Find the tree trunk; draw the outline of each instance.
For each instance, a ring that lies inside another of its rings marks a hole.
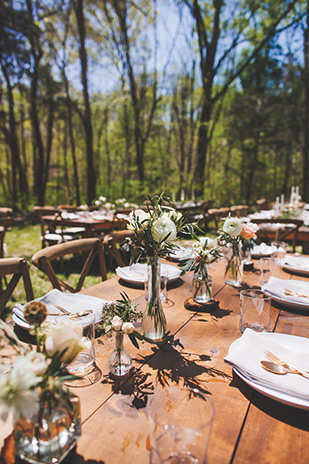
[[[88,89],[88,71],[87,54],[85,45],[86,35],[85,21],[83,7],[83,0],[74,0],[74,6],[77,22],[79,37],[79,51],[81,67],[81,78],[83,90],[84,107],[84,113],[83,122],[85,131],[86,143],[87,174],[87,201],[89,205],[96,197],[96,176],[94,167],[93,146],[93,138],[92,121],[90,103]]]
[[[18,175],[18,179],[19,191],[22,196],[27,195],[28,191],[28,185],[23,165],[22,165],[17,135],[15,114],[14,110],[15,106],[13,91],[10,81],[9,76],[5,68],[1,65],[2,72],[6,81],[7,87],[7,92],[9,107],[9,126],[8,139],[12,157],[13,179],[14,206],[16,206],[17,196],[18,196],[16,186],[16,179]]]

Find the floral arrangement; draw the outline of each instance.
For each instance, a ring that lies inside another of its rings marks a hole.
[[[212,263],[218,261],[221,256],[220,248],[217,244],[217,240],[206,237],[199,237],[192,246],[195,255],[192,259],[186,260],[186,262],[181,264],[180,267],[183,273],[194,270],[194,274],[199,274],[203,279],[207,280],[208,276],[208,271],[207,266]]]
[[[167,205],[171,204],[170,199],[161,195],[150,196],[147,205],[147,211],[140,209],[133,210],[129,216],[129,220],[128,229],[134,231],[134,237],[128,239],[125,248],[128,250],[134,246],[137,253],[136,259],[138,260],[141,256],[148,257],[164,257],[173,251],[178,246],[172,242],[177,238],[188,236],[194,236],[194,226],[191,224],[186,224],[185,219],[182,214],[178,212],[173,208]]]
[[[136,339],[143,339],[142,335],[136,331],[133,323],[142,317],[142,313],[136,310],[136,305],[133,304],[126,293],[121,293],[122,299],[115,301],[117,302],[106,303],[103,307],[101,328],[103,328],[106,334],[111,334],[112,331],[121,332],[128,335],[134,346],[138,347],[138,343]]]
[[[252,223],[246,223],[242,222],[239,218],[229,216],[225,221],[221,230],[218,236],[218,241],[220,245],[226,245],[230,243],[232,246],[233,252],[234,254],[238,253],[238,249],[240,244],[248,248],[252,248],[254,244],[254,240],[256,239],[256,233],[258,226]]]
[[[5,421],[10,413],[13,413],[14,423],[21,417],[28,418],[39,412],[40,405],[44,403],[50,404],[54,400],[61,398],[69,403],[70,392],[62,386],[65,380],[77,378],[67,373],[65,366],[73,362],[81,351],[85,348],[89,348],[89,342],[83,338],[82,327],[78,327],[70,322],[65,322],[54,325],[50,325],[45,322],[47,314],[46,306],[40,302],[33,301],[26,306],[24,312],[24,318],[31,326],[30,333],[36,336],[37,345],[35,350],[32,346],[23,346],[11,328],[4,322],[0,320],[0,348],[6,347],[8,343],[14,350],[14,361],[10,360],[0,367],[0,417]]]

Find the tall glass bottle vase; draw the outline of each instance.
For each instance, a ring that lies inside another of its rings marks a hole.
[[[147,257],[147,271],[148,291],[148,295],[146,304],[146,308],[143,315],[141,326],[142,332],[145,338],[151,341],[159,341],[164,337],[166,330],[166,318],[164,313],[160,294],[161,276],[161,259],[157,257]]]
[[[115,330],[115,348],[109,357],[108,364],[110,371],[113,375],[120,376],[126,375],[130,370],[132,366],[132,361],[131,357],[128,352],[124,348],[123,341],[124,337],[124,333],[120,331],[116,332]]]
[[[243,282],[243,254],[240,244],[227,244],[225,255],[227,262],[225,271],[225,275],[224,282],[229,285],[236,287],[240,287]]]
[[[71,393],[66,398],[58,397],[53,395],[46,401],[40,402],[38,413],[29,418],[20,418],[14,426],[15,454],[25,462],[36,464],[53,464],[60,463],[74,446],[81,434],[80,405],[79,398]]]

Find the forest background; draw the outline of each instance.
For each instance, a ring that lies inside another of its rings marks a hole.
[[[263,196],[272,201],[277,195],[288,195],[292,185],[299,185],[303,200],[309,201],[309,1],[297,0],[55,0],[2,0],[0,4],[0,204],[13,207],[15,211],[28,211],[35,205],[54,204],[90,204],[102,194],[111,202],[120,197],[136,202],[142,201],[146,195],[165,191],[169,196],[212,200],[215,207],[242,203],[251,204]]]

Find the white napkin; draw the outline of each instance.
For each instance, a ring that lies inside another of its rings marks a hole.
[[[284,346],[250,329],[246,329],[240,339],[239,339],[230,346],[228,354],[223,360],[234,367],[246,378],[261,386],[268,387],[279,392],[287,393],[295,397],[309,399],[309,380],[299,375],[293,374],[279,375],[266,371],[260,364],[260,360],[267,360],[264,351],[269,350],[279,358],[303,370],[309,371],[309,359],[308,355],[309,345],[309,339],[305,339],[307,343],[306,351],[302,352],[285,348]]]
[[[263,242],[259,245],[254,245],[253,249],[252,250],[252,255],[270,255],[276,251],[278,249],[274,246],[269,246]]]
[[[294,256],[286,255],[283,261],[283,265],[286,264],[296,269],[298,268],[299,269],[308,270],[309,273],[309,258],[303,257],[298,257]]]
[[[177,260],[181,260],[190,259],[194,258],[197,254],[196,253],[192,248],[193,247],[184,247],[180,246],[180,247],[174,250],[173,251],[170,255],[171,258]]]
[[[117,275],[123,279],[142,283],[146,281],[147,277],[147,264],[135,263],[130,266],[122,267],[117,267],[116,270]],[[168,280],[176,279],[180,276],[181,272],[180,268],[163,263],[161,266],[161,274],[167,273]]]
[[[285,293],[286,289],[291,291],[296,292],[303,294],[309,295],[309,282],[304,281],[292,280],[284,280],[271,276],[267,283],[263,285],[263,291],[269,292],[273,295],[286,300],[293,303],[302,304],[309,307],[309,298],[289,295]]]
[[[96,323],[100,321],[102,312],[103,304],[108,302],[106,300],[91,296],[80,294],[64,293],[56,289],[54,289],[42,297],[36,299],[33,301],[40,301],[46,305],[48,313],[55,313],[64,314],[53,304],[56,304],[73,313],[74,312],[82,311],[91,309],[94,314]],[[24,321],[24,315],[23,313],[25,305],[16,304],[13,309],[14,314]],[[48,322],[53,322],[57,316],[47,316]],[[28,325],[25,321],[22,326]]]

